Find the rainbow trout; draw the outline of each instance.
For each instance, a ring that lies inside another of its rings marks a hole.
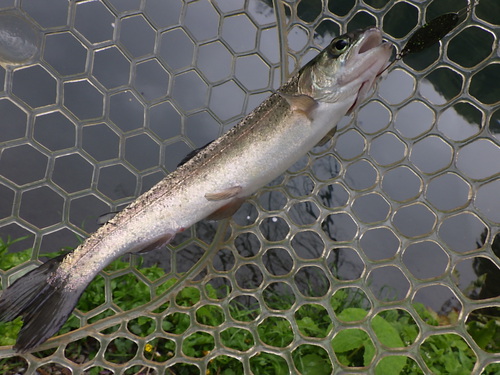
[[[204,219],[219,219],[231,216],[249,195],[281,174],[313,147],[332,132],[343,116],[350,113],[365,99],[377,78],[388,64],[393,48],[391,44],[383,41],[381,33],[376,27],[337,36],[325,49],[302,68],[281,87],[232,129],[203,149],[101,227],[72,252],[50,260],[17,280],[4,291],[0,299],[0,321],[10,321],[22,315],[24,323],[14,348],[20,352],[26,352],[38,346],[57,332],[70,315],[83,291],[95,276],[112,261],[125,253],[142,252],[169,243],[177,233]]]

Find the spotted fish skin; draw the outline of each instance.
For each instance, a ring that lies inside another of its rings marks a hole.
[[[169,243],[177,233],[206,218],[218,219],[232,215],[246,198],[285,171],[333,130],[342,117],[356,108],[365,99],[377,78],[387,65],[394,47],[382,39],[381,32],[374,27],[336,37],[325,49],[230,131],[210,144],[107,222],[72,252],[49,261],[20,278],[4,291],[0,299],[0,321],[7,321],[23,316],[24,324],[14,348],[20,352],[26,352],[40,345],[59,330],[73,310],[80,296],[94,277],[113,260],[126,253],[141,252]]]

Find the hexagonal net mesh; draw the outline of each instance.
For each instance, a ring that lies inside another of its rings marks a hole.
[[[500,6],[496,0],[481,0],[440,43],[394,64],[371,98],[353,116],[343,119],[332,142],[315,148],[282,176],[251,197],[231,220],[219,222],[203,221],[176,237],[171,245],[142,256],[128,256],[112,264],[92,282],[61,334],[31,354],[15,354],[7,335],[0,353],[6,373],[37,373],[278,374],[374,373],[378,374],[461,373],[500,373],[500,271],[500,69],[498,41]],[[417,28],[435,16],[467,8],[467,1],[309,0],[283,2],[267,0],[129,1],[1,1],[0,32],[0,112],[0,236],[4,243],[17,239],[2,256],[2,265],[16,258],[21,265],[2,267],[2,288],[43,260],[47,253],[74,246],[98,227],[99,216],[122,208],[169,173],[187,153],[221,135],[270,94],[293,71],[325,47],[333,37],[350,30],[376,24],[399,49]]]

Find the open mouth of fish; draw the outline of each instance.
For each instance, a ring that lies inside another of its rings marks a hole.
[[[381,65],[380,62],[385,60],[379,58],[380,55],[388,54],[392,54],[394,49],[392,44],[383,40],[381,31],[373,27],[365,30],[365,40],[351,52],[350,59],[355,58],[360,58],[361,55],[370,54],[374,56],[364,60],[365,64],[357,69],[364,71],[376,70],[371,78],[364,81],[363,82],[360,87],[355,101],[347,113],[349,114],[368,96],[368,92],[372,89],[378,77],[385,73],[387,69],[393,62],[387,61]],[[350,78],[353,80],[357,77],[354,76]]]

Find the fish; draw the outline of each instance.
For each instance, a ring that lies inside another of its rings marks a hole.
[[[346,114],[350,114],[368,97],[378,78],[388,65],[394,49],[392,44],[384,40],[379,29],[371,27],[344,34],[332,40],[330,44],[228,132],[191,155],[190,160],[184,160],[179,167],[121,211],[111,218],[73,251],[50,260],[21,277],[4,290],[0,298],[0,321],[10,321],[21,316],[24,322],[13,349],[22,353],[31,351],[56,333],[69,317],[86,287],[100,271],[121,255],[148,251],[169,243],[175,235],[203,219],[217,220],[231,216],[249,196],[284,172],[311,149],[333,133],[337,124]]]

